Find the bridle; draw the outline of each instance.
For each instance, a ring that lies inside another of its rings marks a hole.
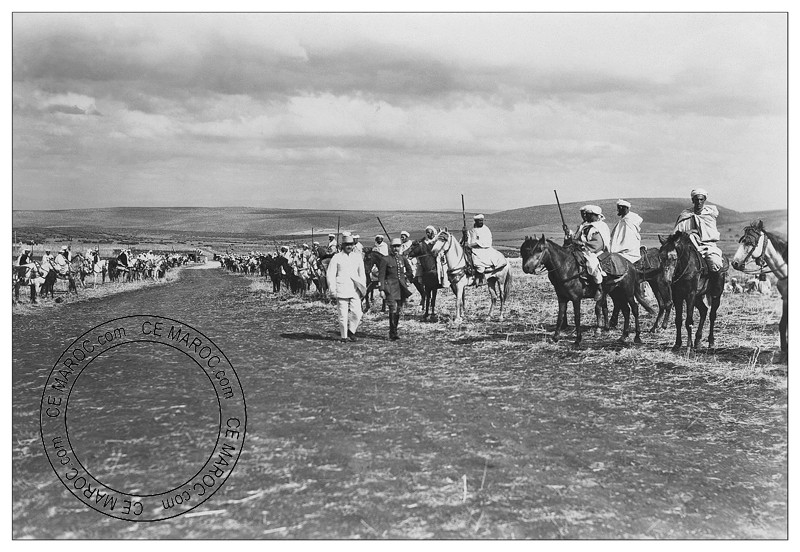
[[[747,263],[751,258],[759,267],[758,274],[771,273],[771,270],[764,271],[766,262],[765,257],[767,246],[768,238],[764,232],[749,225],[745,230],[744,235],[740,238],[739,243],[751,248],[741,263],[742,267],[745,268]],[[763,243],[760,255],[755,255],[755,252],[758,247],[759,241],[763,239]],[[758,236],[752,246],[749,242],[754,233]],[[740,270],[741,272],[753,274],[757,273],[755,271]]]
[[[678,275],[673,274],[671,281],[674,283],[681,280],[687,272],[690,264],[687,258],[683,271]],[[686,252],[681,255],[676,261],[676,268],[678,263],[682,258],[687,257],[692,254],[693,247],[691,243],[685,247]],[[676,243],[673,241],[673,247],[677,255],[679,250]],[[700,263],[703,262],[701,257]],[[698,256],[699,258],[699,251]]]

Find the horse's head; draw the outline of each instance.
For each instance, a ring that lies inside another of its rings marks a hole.
[[[430,251],[433,255],[438,256],[452,237],[452,235],[445,229],[439,231],[433,244]]]
[[[763,258],[766,247],[766,238],[762,220],[754,221],[743,229],[743,235],[739,241],[739,246],[731,264],[736,270],[743,270],[750,259],[754,260],[759,266],[763,266],[764,260]]]
[[[662,238],[659,234],[659,239],[662,245],[659,250],[659,257],[663,271],[666,280],[672,282],[679,259],[684,256],[683,252],[692,246],[688,234],[681,231],[677,231],[666,238]]]
[[[543,234],[540,238],[526,236],[524,241],[520,248],[520,252],[522,260],[522,268],[525,273],[533,274],[538,267],[542,265],[546,250],[547,250],[545,238]]]

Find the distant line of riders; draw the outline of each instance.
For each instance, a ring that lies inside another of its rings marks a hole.
[[[34,259],[31,246],[23,245],[13,267],[12,278],[15,302],[19,300],[19,288],[25,286],[29,286],[31,303],[37,304],[37,296],[54,298],[55,292],[55,285],[58,280],[67,281],[67,292],[77,292],[77,286],[86,286],[86,276],[92,275],[95,286],[99,276],[101,283],[105,283],[106,279],[113,282],[120,281],[126,282],[149,279],[157,280],[163,278],[168,269],[185,264],[189,261],[189,257],[184,253],[158,254],[151,250],[134,255],[130,249],[124,249],[111,259],[101,259],[99,248],[88,248],[85,253],[73,253],[70,246],[62,246],[56,255],[52,255],[52,250],[46,248],[39,262]]]

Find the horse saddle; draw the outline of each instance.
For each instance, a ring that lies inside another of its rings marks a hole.
[[[646,273],[652,270],[660,268],[659,250],[655,248],[648,248],[643,245],[640,249],[640,258],[634,265],[637,271]]]
[[[613,278],[623,277],[627,272],[632,263],[617,253],[602,252],[598,257],[601,269],[605,272],[608,277]]]

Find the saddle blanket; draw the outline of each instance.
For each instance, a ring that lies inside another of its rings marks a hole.
[[[626,259],[618,253],[611,253],[605,252],[598,256],[598,257],[602,271],[607,275],[613,278],[623,276],[631,265],[630,261]]]
[[[494,248],[476,249],[472,249],[474,266],[490,270],[505,266],[507,262],[503,254]]]

